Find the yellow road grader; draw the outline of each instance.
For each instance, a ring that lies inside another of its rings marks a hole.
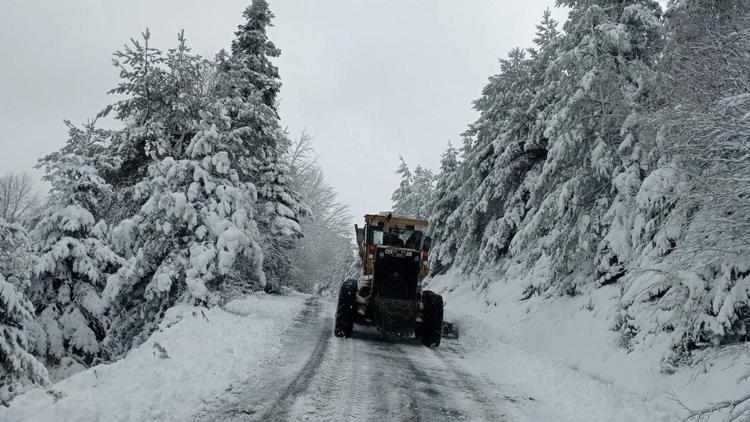
[[[373,325],[383,334],[390,337],[416,337],[426,346],[435,347],[440,344],[443,321],[443,298],[432,291],[422,289],[422,281],[428,273],[428,261],[431,238],[424,234],[429,222],[425,220],[385,213],[365,215],[365,227],[355,226],[359,255],[362,261],[363,273],[359,280],[349,279],[342,283],[339,293],[334,332],[337,337],[351,337],[354,324]]]

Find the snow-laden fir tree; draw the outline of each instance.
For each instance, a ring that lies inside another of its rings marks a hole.
[[[430,223],[428,227],[428,234],[435,239],[447,239],[445,227],[448,218],[460,204],[460,199],[458,195],[458,187],[460,182],[459,171],[458,151],[449,143],[447,148],[442,155],[440,171],[436,178],[435,188],[427,210],[431,213],[428,218]],[[442,274],[452,262],[456,249],[455,244],[440,241],[434,244],[430,256],[430,267],[433,274]]]
[[[33,306],[24,293],[29,287],[29,279],[31,267],[30,242],[26,233],[20,225],[7,223],[0,218],[0,404],[7,406],[9,401],[27,386],[44,384],[48,382],[47,370],[30,352],[29,340],[25,328],[33,319]]]
[[[217,303],[222,290],[230,285],[243,290],[265,284],[265,277],[259,264],[264,259],[257,242],[258,236],[254,213],[257,191],[253,184],[239,175],[248,173],[245,165],[253,156],[248,153],[242,129],[234,128],[234,117],[228,109],[225,98],[216,95],[223,80],[213,76],[211,68],[201,56],[191,54],[181,33],[178,47],[164,55],[154,49],[152,55],[157,58],[147,63],[139,54],[147,51],[144,42],[142,48],[119,53],[123,79],[118,91],[127,96],[114,106],[116,117],[125,122],[126,128],[115,135],[110,154],[138,157],[138,160],[121,160],[109,175],[118,185],[116,191],[118,201],[130,201],[127,213],[119,214],[111,236],[114,249],[128,261],[108,282],[103,296],[113,318],[105,344],[116,355],[145,339],[154,330],[165,311],[179,301],[208,304]]]
[[[83,130],[68,123],[70,139],[63,149],[44,158],[39,165],[47,171],[44,178],[51,186],[48,202],[32,233],[38,257],[34,269],[33,300],[36,305],[36,326],[35,353],[44,357],[48,364],[58,364],[63,357],[70,357],[79,362],[89,364],[102,353],[101,343],[105,336],[108,326],[104,305],[101,297],[108,275],[116,271],[122,260],[107,245],[109,230],[102,213],[111,193],[111,187],[99,176],[98,169],[103,138],[108,132],[95,129],[91,123]]]
[[[268,39],[267,30],[274,16],[265,0],[255,0],[244,12],[245,22],[239,26],[232,43],[231,56],[221,55],[216,93],[228,111],[228,116],[232,122],[232,129],[242,140],[236,151],[240,180],[253,182],[258,187],[257,215],[266,257],[265,266],[272,284],[279,284],[285,277],[290,267],[285,251],[295,246],[302,234],[298,219],[304,208],[300,203],[298,195],[290,186],[289,169],[285,159],[291,143],[281,127],[276,107],[276,100],[281,84],[277,67],[270,60],[280,55],[280,50]]]
[[[407,211],[407,214],[418,218],[425,219],[429,216],[434,192],[435,176],[432,171],[417,164],[414,170],[412,181],[412,188],[411,197],[409,201],[413,205],[412,209]]]
[[[508,59],[500,60],[500,73],[490,78],[489,84],[484,88],[482,97],[475,102],[475,107],[480,113],[480,118],[472,124],[465,135],[471,140],[464,145],[465,153],[458,179],[461,183],[456,188],[456,196],[461,198],[459,206],[443,221],[438,220],[433,223],[443,234],[441,238],[436,238],[436,248],[441,266],[454,265],[469,271],[476,267],[482,258],[484,265],[502,256],[515,230],[515,223],[505,224],[503,211],[514,198],[515,186],[522,181],[530,166],[538,165],[544,159],[544,151],[538,148],[526,150],[524,143],[533,119],[528,112],[534,93],[530,76],[534,70],[522,49],[513,49]],[[520,206],[524,213],[527,207]]]
[[[667,371],[689,359],[694,351],[714,346],[746,341],[750,326],[750,276],[747,222],[750,215],[747,181],[750,177],[750,164],[747,159],[750,128],[750,4],[746,1],[681,0],[671,2],[666,21],[666,46],[657,66],[658,76],[646,127],[661,155],[656,169],[648,175],[637,195],[638,211],[634,227],[634,238],[642,244],[642,265],[649,267],[651,277],[639,277],[629,286],[623,301],[623,314],[639,331],[668,330],[673,336],[673,354],[664,362]],[[656,310],[669,316],[668,324],[650,317]]]
[[[527,52],[516,48],[500,64],[500,73],[492,77],[475,106],[481,115],[466,133],[473,140],[462,164],[465,176],[459,189],[460,205],[444,222],[436,221],[437,226],[444,224],[443,237],[436,239],[438,251],[442,242],[456,247],[455,257],[446,253],[447,260],[465,270],[484,270],[511,256],[532,266],[541,259],[552,262],[554,270],[547,279],[540,278],[541,290],[556,284],[558,292],[577,293],[576,281],[595,271],[592,264],[598,249],[604,263],[610,246],[597,247],[613,217],[605,217],[617,192],[633,185],[614,184],[615,179],[633,180],[617,175],[626,172],[632,174],[634,168],[645,162],[632,127],[649,80],[649,69],[659,51],[661,36],[660,10],[655,2],[571,1],[560,3],[572,9],[562,35],[547,10],[537,29],[534,48]],[[617,260],[612,258],[612,270],[602,267],[603,278],[618,271]],[[637,189],[626,191],[632,201]]]
[[[554,269],[551,280],[562,291],[573,293],[579,291],[580,277],[586,277],[592,257],[597,256],[597,270],[605,280],[621,271],[631,248],[627,240],[615,241],[613,237],[627,230],[629,215],[621,215],[623,202],[631,201],[640,184],[642,157],[636,133],[630,129],[640,100],[648,88],[650,66],[655,62],[661,44],[662,30],[659,5],[654,1],[559,1],[559,5],[570,7],[569,18],[564,27],[565,33],[559,41],[556,57],[547,69],[541,93],[548,96],[555,91],[543,128],[544,138],[549,139],[547,160],[529,199],[539,207],[531,224],[524,229],[519,246],[533,248],[539,233],[553,233],[545,239],[543,253],[554,261]],[[610,224],[621,224],[624,230],[615,230],[609,238],[606,232]]]
[[[253,205],[257,195],[254,184],[240,180],[236,165],[227,150],[243,141],[231,128],[231,122],[221,104],[217,103],[213,108],[204,110],[183,158],[168,157],[149,166],[150,178],[135,187],[135,199],[145,201],[137,214],[121,222],[113,231],[113,241],[117,248],[128,260],[121,270],[109,279],[105,292],[106,301],[120,317],[113,324],[108,342],[115,351],[127,350],[133,342],[137,344],[153,331],[164,312],[177,302],[216,304],[220,299],[218,292],[226,283],[265,284],[265,277],[262,270],[263,254],[257,242],[259,235],[253,216]]]
[[[399,185],[392,195],[391,198],[393,206],[392,207],[393,211],[399,214],[408,214],[408,212],[414,208],[414,204],[410,202],[412,198],[412,173],[403,157],[399,156],[400,163],[396,172],[401,178]]]
[[[427,219],[432,209],[432,201],[434,197],[435,182],[436,178],[432,171],[419,165],[414,168],[414,173],[410,170],[403,157],[399,157],[401,163],[395,174],[401,175],[401,181],[399,187],[392,193],[392,209],[396,214],[414,217],[422,219]]]
[[[115,89],[109,92],[121,97],[114,105],[106,108],[100,115],[104,116],[112,112],[115,118],[125,126],[124,130],[114,132],[104,156],[114,165],[101,175],[113,188],[120,207],[111,211],[110,220],[117,221],[131,217],[142,204],[133,198],[133,186],[149,177],[149,165],[163,157],[181,157],[195,132],[195,123],[199,118],[198,112],[210,101],[208,91],[213,71],[212,65],[205,59],[190,52],[184,32],[178,33],[178,46],[164,53],[150,44],[151,34],[147,29],[142,35],[142,40],[131,39],[131,43],[115,53],[113,63],[120,73],[120,81]]]

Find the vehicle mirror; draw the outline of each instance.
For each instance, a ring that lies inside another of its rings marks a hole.
[[[365,233],[364,228],[359,228],[357,224],[355,224],[355,228],[356,238],[357,244],[363,244],[365,239]]]
[[[426,236],[423,243],[423,251],[429,251],[430,249],[432,239],[430,236]]]

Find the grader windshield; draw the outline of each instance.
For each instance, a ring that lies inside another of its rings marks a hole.
[[[387,234],[382,227],[371,227],[370,234],[370,239],[368,239],[368,244],[377,245],[395,246],[413,249],[421,249],[422,243],[422,232],[412,229],[389,228]]]

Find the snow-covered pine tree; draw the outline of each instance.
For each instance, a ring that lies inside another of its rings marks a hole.
[[[392,210],[399,214],[408,214],[414,207],[412,203],[410,202],[412,198],[412,173],[402,156],[399,156],[400,164],[396,172],[401,178],[399,186],[393,193],[391,197],[392,203]]]
[[[257,193],[252,183],[241,181],[236,166],[227,150],[242,141],[233,130],[225,110],[218,101],[215,107],[203,110],[183,159],[168,157],[150,166],[150,178],[136,186],[134,198],[146,201],[136,215],[121,222],[113,231],[113,243],[129,260],[117,274],[109,278],[104,297],[120,317],[114,321],[108,343],[115,353],[126,350],[145,339],[156,327],[165,310],[178,302],[217,304],[220,299],[218,292],[226,284],[265,285],[265,276],[262,269],[263,254],[257,242],[259,236],[252,212]]]
[[[20,225],[7,223],[0,218],[0,404],[7,406],[10,400],[27,386],[44,384],[48,382],[47,369],[31,354],[27,334],[24,328],[33,320],[33,308],[25,293],[29,286],[29,277],[32,264],[29,250],[30,244],[27,234]]]
[[[112,243],[115,250],[127,259],[126,264],[108,280],[103,297],[114,318],[105,345],[116,355],[141,342],[155,329],[165,310],[179,301],[209,304],[217,303],[229,285],[234,292],[265,284],[265,277],[260,265],[264,257],[258,245],[258,233],[253,214],[257,192],[251,181],[241,179],[248,153],[242,129],[233,128],[235,117],[228,108],[226,98],[217,95],[223,88],[221,78],[213,75],[211,66],[199,56],[191,54],[181,33],[179,45],[160,60],[159,79],[148,79],[145,70],[138,72],[131,66],[146,69],[134,53],[125,52],[131,67],[125,67],[122,93],[130,95],[114,107],[127,127],[116,136],[113,151],[128,150],[132,156],[145,157],[145,161],[131,167],[126,159],[112,174],[118,182],[126,181],[118,192],[118,200],[128,199],[138,208],[120,217],[112,232]],[[146,96],[145,91],[162,94],[155,98]],[[145,165],[146,174],[132,169]],[[157,72],[149,65],[149,72]]]
[[[120,71],[120,81],[117,87],[108,92],[125,97],[112,106],[105,109],[100,115],[106,115],[114,109],[116,119],[127,124],[127,129],[112,139],[111,151],[110,155],[119,159],[120,165],[106,178],[114,186],[132,186],[146,176],[148,164],[158,156],[170,155],[171,151],[164,139],[161,121],[166,107],[166,74],[162,67],[164,60],[163,53],[150,45],[151,34],[148,29],[142,35],[142,41],[131,39],[131,45],[126,45],[114,54],[113,64]]]
[[[401,163],[396,173],[400,175],[402,179],[399,186],[392,194],[393,208],[394,213],[425,219],[429,217],[431,210],[436,178],[432,171],[419,165],[416,166],[413,173],[408,167],[403,157],[399,157]]]
[[[111,193],[110,187],[100,176],[97,169],[101,164],[99,155],[102,151],[102,136],[107,136],[108,132],[95,129],[92,122],[83,130],[69,123],[69,141],[63,149],[42,159],[39,166],[45,168],[44,180],[51,184],[50,195],[45,208],[32,233],[35,242],[37,256],[32,287],[39,331],[36,330],[35,353],[45,358],[47,364],[58,364],[63,357],[70,357],[82,364],[89,364],[102,353],[101,342],[105,337],[108,324],[101,296],[108,275],[115,272],[123,261],[107,245],[109,230],[102,213]]]
[[[443,238],[436,238],[438,252],[451,264],[468,271],[475,269],[480,262],[480,257],[490,263],[501,256],[515,229],[511,227],[499,227],[507,202],[513,199],[516,184],[522,181],[529,165],[537,163],[544,154],[534,150],[524,151],[524,140],[534,119],[527,112],[534,92],[529,76],[533,70],[523,50],[515,49],[510,52],[509,58],[500,61],[500,73],[490,78],[490,82],[483,90],[482,97],[475,102],[475,107],[480,113],[480,118],[472,124],[465,136],[472,140],[465,145],[465,155],[461,167],[461,182],[457,195],[461,198],[460,205],[446,220]],[[489,244],[492,248],[481,252]],[[455,248],[455,254],[447,252]]]
[[[472,138],[465,136],[458,154],[461,158],[452,177],[446,173],[445,175],[448,185],[447,191],[449,196],[438,198],[431,212],[439,214],[441,210],[446,214],[441,217],[437,215],[430,220],[430,230],[433,238],[432,251],[430,255],[430,268],[437,272],[444,272],[451,268],[455,260],[461,238],[461,218],[459,209],[461,204],[470,192],[463,188],[471,174],[471,169],[465,164],[467,158],[472,156]],[[444,201],[451,204],[445,207],[439,205],[437,201]],[[438,180],[438,184],[443,177],[442,173]]]
[[[550,63],[556,58],[558,45],[560,40],[560,33],[557,28],[558,22],[552,18],[550,9],[546,9],[541,22],[536,27],[535,38],[533,39],[534,47],[527,49],[532,63],[530,76],[531,84],[534,88],[534,95],[529,111],[530,115],[536,117],[530,131],[529,138],[526,142],[527,148],[548,148],[548,140],[544,135],[545,124],[549,117],[550,107],[548,107],[556,98],[556,91],[553,85],[544,85],[545,77],[554,79],[558,76],[551,74],[556,70],[550,68]]]
[[[253,182],[258,188],[257,217],[261,233],[264,238],[262,243],[266,257],[265,265],[271,285],[277,285],[284,281],[290,265],[286,256],[286,250],[294,246],[302,235],[299,218],[304,208],[300,203],[298,194],[290,188],[289,169],[285,161],[291,143],[281,127],[276,107],[276,98],[281,86],[278,69],[270,60],[280,55],[280,50],[268,39],[267,30],[274,16],[266,0],[254,0],[243,13],[246,21],[236,30],[229,59],[224,57],[219,67],[217,94],[222,100],[232,121],[232,128],[243,141],[236,151],[240,180]]]
[[[666,22],[666,46],[657,65],[658,71],[646,134],[654,139],[660,156],[657,168],[646,177],[637,196],[638,210],[632,238],[642,247],[640,265],[650,269],[652,276],[637,278],[624,293],[623,308],[631,324],[641,330],[664,330],[672,333],[674,353],[664,361],[666,371],[690,359],[695,350],[745,341],[750,330],[750,276],[747,222],[750,217],[749,193],[746,181],[750,176],[749,150],[750,124],[750,5],[747,1],[681,0],[670,2]],[[671,315],[656,321],[648,316],[656,310]]]
[[[536,127],[542,124],[547,106],[554,97],[554,92],[541,93],[549,62],[555,57],[559,35],[556,22],[551,18],[550,10],[546,10],[535,37],[535,48],[527,50],[513,49],[508,58],[500,61],[500,73],[492,77],[474,106],[480,113],[480,117],[467,131],[462,154],[464,158],[459,173],[460,184],[451,188],[459,199],[460,206],[446,219],[444,235],[436,237],[435,261],[446,267],[455,263],[463,268],[479,270],[505,257],[516,232],[521,229],[523,219],[532,207],[529,202],[531,189],[546,156],[547,140]]]
[[[541,92],[545,95],[555,92],[542,133],[549,141],[548,156],[538,182],[533,191],[531,201],[541,205],[532,224],[526,228],[532,233],[520,240],[531,248],[538,237],[535,233],[556,233],[545,241],[545,251],[555,263],[551,281],[562,291],[573,293],[579,291],[577,278],[587,276],[593,256],[610,256],[597,262],[625,263],[627,259],[616,254],[607,254],[614,244],[597,247],[614,217],[605,217],[615,195],[627,191],[631,197],[637,189],[638,177],[617,176],[622,172],[631,172],[631,164],[640,165],[637,141],[629,129],[638,102],[646,91],[649,69],[654,63],[661,44],[662,30],[659,3],[650,0],[618,1],[606,0],[598,1],[560,0],[557,4],[571,8],[565,30],[559,41],[557,57],[550,63]]]
[[[458,149],[457,151],[449,141],[447,149],[442,153],[440,172],[436,178],[436,183],[429,209],[429,220],[428,233],[434,240],[432,251],[430,255],[430,267],[433,274],[442,274],[449,266],[455,253],[456,246],[442,241],[446,232],[445,227],[448,218],[460,204],[460,199],[457,194],[457,184],[459,172]]]
[[[126,127],[122,130],[113,132],[110,145],[102,156],[112,162],[112,168],[100,174],[113,188],[119,207],[111,209],[109,220],[116,222],[134,215],[142,204],[134,199],[133,186],[149,177],[149,164],[169,156],[181,157],[195,132],[195,122],[200,119],[198,112],[210,102],[209,87],[212,79],[213,69],[211,63],[200,56],[191,53],[183,31],[178,34],[178,46],[164,53],[150,44],[151,33],[147,30],[142,34],[142,41],[131,39],[131,43],[115,53],[113,62],[120,72],[120,83],[110,93],[120,95],[121,99],[100,113],[102,117],[114,111],[114,117]]]
[[[412,198],[409,202],[413,203],[413,208],[408,214],[420,218],[427,219],[430,213],[435,186],[435,176],[432,171],[417,164],[414,171],[412,189]]]

